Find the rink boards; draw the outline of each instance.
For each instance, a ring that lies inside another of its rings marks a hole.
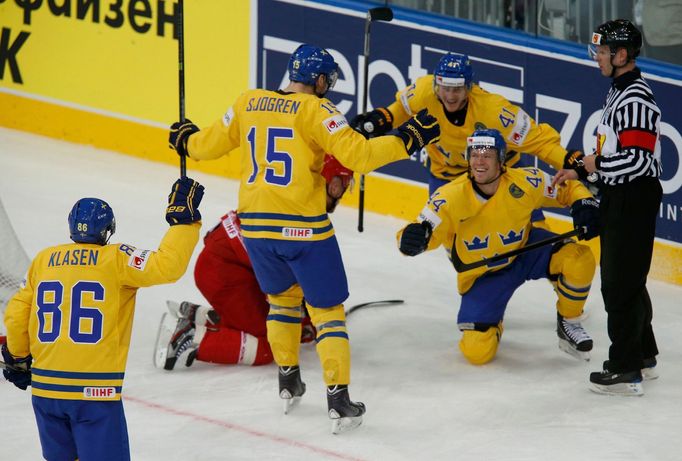
[[[167,126],[178,118],[178,45],[173,2],[130,0],[121,2],[34,2],[35,9],[13,1],[0,3],[1,51],[3,55],[0,84],[0,125],[114,150],[160,162],[177,163],[177,157],[167,147]],[[584,47],[396,8],[393,23],[372,23],[368,108],[389,103],[396,91],[430,71],[446,49],[470,54],[477,79],[483,87],[502,94],[540,121],[550,123],[560,131],[565,146],[591,152],[597,118],[609,83],[587,58]],[[286,79],[287,58],[299,43],[309,42],[328,48],[340,65],[341,76],[330,98],[350,119],[362,104],[363,52],[365,9],[359,2],[343,1],[308,2],[264,0],[248,2],[206,1],[200,3],[185,2],[185,49],[186,115],[199,125],[207,125],[222,115],[239,93],[249,87],[279,88]],[[652,277],[682,284],[682,113],[673,106],[682,98],[679,68],[642,61],[641,65],[663,111],[662,137],[664,198],[657,225],[658,238]],[[366,209],[412,220],[426,201],[425,171],[418,157],[380,169],[366,178]],[[238,176],[237,156],[200,164],[190,161],[187,167],[229,177]],[[558,231],[569,226],[567,217],[559,214],[552,221]],[[343,201],[357,207],[357,190]]]

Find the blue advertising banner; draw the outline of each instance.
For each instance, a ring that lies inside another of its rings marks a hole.
[[[500,94],[521,107],[539,122],[549,123],[560,131],[563,146],[588,152],[594,151],[595,130],[610,80],[602,77],[595,63],[588,59],[585,47],[459,20],[394,8],[395,18],[392,22],[374,22],[371,26],[371,49],[369,67],[368,109],[388,105],[394,100],[395,92],[414,82],[420,76],[431,73],[440,57],[448,51],[469,54],[474,68],[474,79],[486,90]],[[311,43],[328,49],[340,66],[339,80],[328,96],[349,119],[362,107],[364,72],[363,52],[366,5],[351,1],[317,2],[290,0],[258,0],[257,56],[254,86],[276,89],[289,83],[286,70],[289,56],[300,43]],[[682,99],[682,71],[678,67],[657,65],[642,58],[640,65],[662,111],[663,188],[664,196],[657,225],[657,237],[682,244],[682,112],[675,107]],[[380,172],[404,180],[426,182],[426,171],[418,157],[381,168]],[[526,165],[535,162],[535,157],[524,158]]]

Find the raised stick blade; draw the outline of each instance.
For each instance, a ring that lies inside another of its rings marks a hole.
[[[387,7],[377,7],[369,10],[368,12],[370,21],[385,21],[390,22],[393,18],[393,12],[391,8]]]

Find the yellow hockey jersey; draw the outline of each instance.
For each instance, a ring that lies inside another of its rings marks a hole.
[[[424,108],[439,121],[441,133],[440,140],[426,147],[430,162],[430,171],[437,178],[451,180],[467,171],[468,166],[465,158],[466,140],[475,130],[486,128],[499,130],[507,143],[509,151],[516,151],[515,155],[507,160],[506,165],[511,166],[518,162],[521,153],[529,153],[558,169],[562,168],[566,150],[560,144],[560,134],[548,124],[538,124],[521,108],[512,104],[502,96],[490,93],[473,84],[468,97],[468,106],[463,126],[457,126],[448,121],[443,106],[436,96],[433,84],[433,74],[418,78],[415,83],[396,93],[396,101],[388,107],[394,118],[393,126],[397,126]]]
[[[557,189],[551,188],[551,177],[538,168],[509,168],[501,177],[497,192],[487,200],[476,192],[468,175],[463,175],[436,190],[419,215],[419,222],[428,221],[434,230],[428,246],[428,251],[443,245],[450,256],[454,239],[458,256],[465,264],[500,254],[525,246],[531,226],[531,214],[534,209],[545,207],[564,207],[572,205],[574,201],[593,196],[579,181],[570,181]],[[458,274],[458,290],[462,294],[469,290],[477,278],[486,272],[498,270],[512,263],[513,257],[500,262],[492,268],[485,266]],[[399,230],[397,237],[399,243],[403,230]]]
[[[130,341],[137,288],[177,281],[184,274],[199,237],[200,222],[189,225],[170,226],[157,251],[144,250],[123,244],[98,245],[73,243],[50,247],[40,252],[31,263],[24,285],[9,302],[5,314],[8,350],[17,358],[32,354],[32,395],[50,398],[78,400],[119,400],[124,376]]]
[[[390,136],[368,140],[350,128],[346,119],[329,100],[309,94],[255,89],[243,93],[225,115],[211,126],[194,134],[189,138],[188,147],[190,157],[199,160],[216,159],[239,147],[241,164],[238,212],[244,237],[310,241],[328,239],[335,233],[326,212],[326,184],[321,174],[325,152],[333,155],[346,167],[360,173],[367,173],[390,162],[407,158],[407,152],[401,138]]]

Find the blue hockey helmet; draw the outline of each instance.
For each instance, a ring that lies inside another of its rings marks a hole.
[[[473,70],[468,56],[463,54],[449,53],[440,59],[434,71],[434,85],[457,87],[466,86],[467,88],[471,87],[473,76]]]
[[[289,79],[292,81],[314,86],[317,80],[320,75],[325,75],[327,80],[328,89],[332,89],[338,77],[338,65],[330,54],[325,49],[307,44],[302,44],[295,50],[290,59],[288,65]]]
[[[497,155],[500,165],[504,165],[506,158],[506,152],[507,148],[506,143],[500,132],[495,129],[480,129],[475,131],[472,135],[467,138],[467,143],[466,158],[469,162],[471,151],[475,149],[494,149],[497,151]]]
[[[115,231],[115,220],[112,208],[105,201],[95,198],[82,198],[75,203],[68,217],[70,233],[70,237],[74,242],[81,243],[93,243],[101,245],[106,244]]]

